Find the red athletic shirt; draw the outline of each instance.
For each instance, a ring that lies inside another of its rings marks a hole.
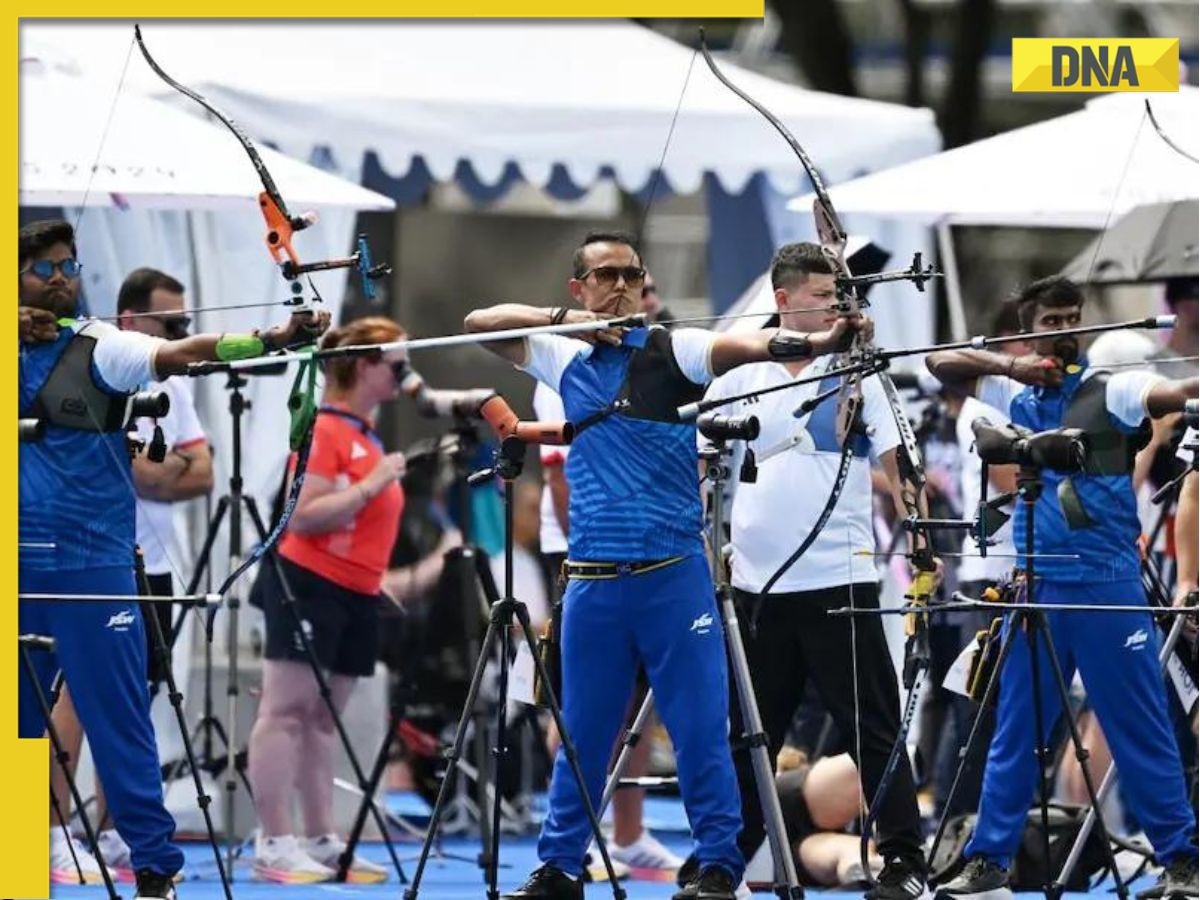
[[[347,526],[334,531],[302,534],[287,530],[279,545],[279,553],[289,560],[349,590],[368,595],[378,595],[397,534],[404,505],[404,495],[400,483],[393,481],[365,505]],[[307,472],[330,480],[338,491],[344,490],[361,481],[370,473],[383,456],[382,444],[366,422],[347,412],[323,406],[316,420]],[[296,464],[294,454],[290,466]]]

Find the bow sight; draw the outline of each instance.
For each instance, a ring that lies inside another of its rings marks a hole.
[[[918,251],[914,255],[910,268],[865,274],[860,276],[848,274],[837,275],[835,281],[840,293],[876,284],[900,281],[910,281],[919,292],[924,292],[926,283],[932,279],[944,277],[944,273],[936,270],[932,264],[922,268],[922,253]],[[867,301],[860,296],[858,305],[867,306]],[[843,301],[839,299],[838,307],[843,306]]]

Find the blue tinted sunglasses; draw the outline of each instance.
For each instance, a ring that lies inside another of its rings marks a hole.
[[[68,279],[74,279],[78,277],[82,269],[82,264],[72,257],[58,262],[47,260],[39,260],[29,265],[23,272],[29,272],[44,281],[50,280],[57,269],[63,276]]]

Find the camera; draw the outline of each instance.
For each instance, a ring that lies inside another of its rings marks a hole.
[[[726,416],[715,413],[709,413],[698,417],[697,422],[697,428],[704,437],[713,441],[742,440],[754,440],[759,434],[760,428],[759,421],[755,415],[736,417]]]
[[[169,412],[170,402],[169,395],[164,391],[146,391],[133,394],[128,400],[127,411],[127,421],[136,418],[162,418]]]
[[[978,455],[985,464],[994,465],[1014,464],[1024,467],[1046,468],[1061,472],[1077,472],[1083,469],[1087,461],[1088,441],[1086,433],[1079,428],[1061,428],[1035,433],[1015,425],[993,426],[989,420],[981,417],[974,420],[971,425],[975,438]]]

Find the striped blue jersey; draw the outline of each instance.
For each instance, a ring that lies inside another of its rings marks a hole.
[[[583,429],[575,438],[565,469],[570,488],[568,555],[574,560],[635,562],[703,552],[702,517],[694,424],[678,421],[676,407],[701,398],[703,385],[712,379],[708,356],[714,335],[699,329],[640,329],[630,331],[621,347],[588,344],[564,337],[540,336],[529,339],[529,360],[524,368],[560,394],[568,420],[577,425],[621,399],[629,405]]]
[[[129,456],[124,431],[104,433],[49,425],[41,441],[20,443],[18,455],[20,569],[73,571],[99,567],[132,565],[135,542],[135,497]],[[145,335],[122,331],[99,322],[64,327],[54,343],[21,346],[19,353],[19,410],[29,409],[65,350],[80,332],[97,340],[90,370],[95,386],[117,397],[132,391],[152,377],[153,350],[159,342]]]

